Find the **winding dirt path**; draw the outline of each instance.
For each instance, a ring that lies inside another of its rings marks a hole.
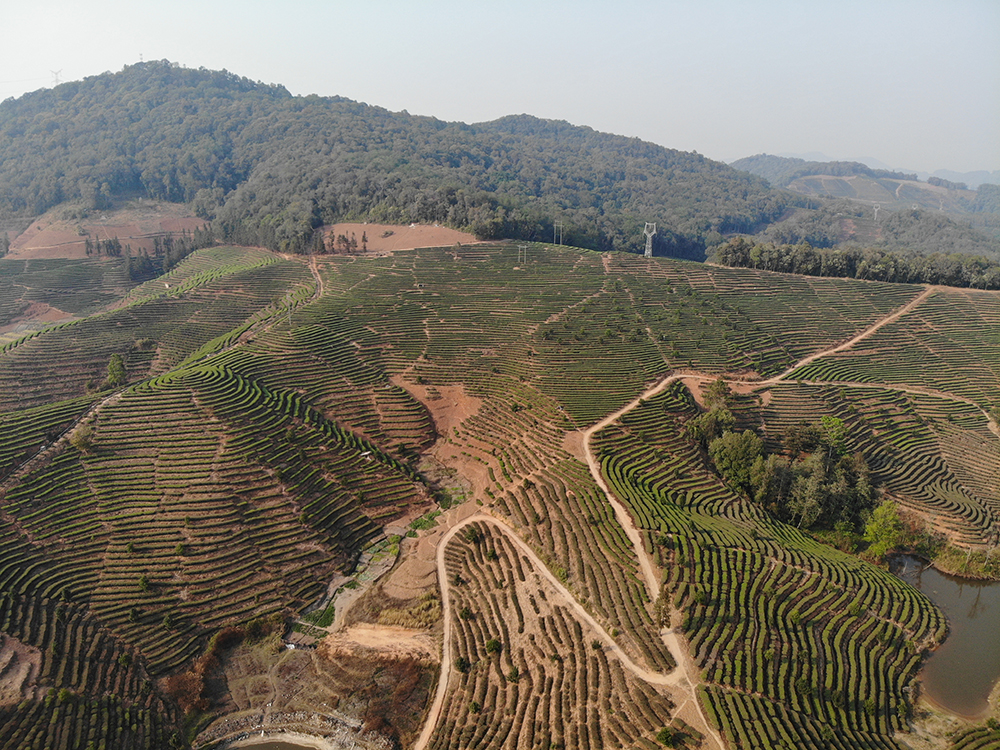
[[[535,569],[556,591],[576,616],[596,632],[608,652],[618,659],[625,669],[650,684],[681,688],[690,694],[685,703],[694,696],[689,664],[689,660],[676,634],[670,631],[664,631],[664,640],[679,666],[668,674],[654,672],[637,665],[610,635],[562,584],[537,555],[511,528],[494,516],[479,512],[458,523],[446,532],[439,542],[436,551],[437,572],[441,587],[444,627],[441,671],[434,699],[420,735],[414,745],[414,750],[425,750],[440,717],[447,694],[452,668],[452,624],[450,590],[446,568],[445,551],[450,542],[461,530],[474,523],[488,523],[503,532],[527,558]],[[720,740],[719,747],[724,748]]]
[[[599,464],[592,448],[592,438],[596,433],[615,422],[644,401],[658,394],[677,381],[689,380],[712,381],[719,379],[719,375],[694,372],[683,372],[669,375],[648,389],[630,403],[583,431],[583,447],[587,464],[594,479],[615,511],[616,517],[635,548],[651,599],[655,600],[659,593],[659,581],[655,570],[642,542],[641,534],[628,510],[610,490],[603,478]],[[816,360],[848,349],[916,308],[935,292],[936,287],[928,287],[904,305],[880,319],[845,342],[805,357],[783,372],[765,380],[725,379],[729,383],[752,386],[756,388],[774,385],[786,379],[797,369]],[[892,386],[875,383],[859,384],[864,386],[935,395],[971,404],[971,400],[918,387]],[[991,430],[997,427],[991,422]]]
[[[783,372],[766,380],[757,382],[758,385],[770,385],[785,379],[795,370],[823,357],[838,353],[852,347],[856,344],[872,335],[884,326],[894,322],[917,307],[937,291],[937,287],[927,286],[923,291],[907,303],[874,323],[856,335],[841,344],[805,357]]]
[[[699,673],[680,635],[668,628],[659,634],[678,665],[670,674],[655,673],[634,663],[609,635],[561,584],[531,549],[508,527],[492,516],[477,513],[453,527],[442,538],[437,547],[437,567],[441,587],[444,618],[444,637],[441,672],[435,698],[413,750],[425,750],[439,718],[447,695],[452,663],[449,585],[447,581],[444,553],[447,545],[462,528],[475,521],[485,521],[502,530],[526,555],[535,567],[563,597],[577,615],[594,629],[623,666],[638,677],[652,684],[682,688],[687,698],[674,713],[678,714],[692,702],[706,730],[719,749],[727,746],[708,721],[694,691],[701,682]],[[658,573],[645,549],[640,532],[627,508],[611,491],[604,479],[592,447],[593,436],[625,415],[644,401],[658,394],[676,382],[685,380],[714,381],[720,375],[695,372],[681,372],[666,376],[635,399],[582,432],[584,456],[594,481],[601,489],[634,548],[651,600],[655,600],[660,593]],[[726,379],[729,383],[752,386],[756,388],[771,386],[785,380],[797,369],[818,359],[847,350],[918,307],[937,290],[929,286],[901,307],[881,318],[848,340],[805,357],[783,372],[764,380]],[[844,384],[934,395],[972,404],[970,400],[919,386],[896,386],[877,383]],[[990,429],[1000,436],[997,426],[987,414]]]
[[[640,532],[628,510],[610,490],[604,479],[592,447],[592,439],[595,434],[616,421],[646,400],[658,394],[677,381],[689,379],[704,381],[716,380],[719,376],[700,373],[678,373],[667,376],[625,406],[583,431],[583,447],[587,464],[594,480],[599,486],[614,510],[616,517],[635,549],[651,599],[655,600],[660,595],[658,575],[644,546]],[[743,381],[731,379],[726,382],[764,387],[781,382],[797,369],[818,359],[847,350],[885,326],[897,320],[920,305],[935,292],[935,287],[928,287],[901,307],[881,318],[845,342],[805,357],[782,373],[762,381]],[[677,633],[668,632],[660,634],[679,665],[675,672],[684,671],[691,690],[691,698],[706,728],[721,748],[725,748],[724,742],[708,721],[693,691],[700,682],[699,675]],[[865,384],[872,387],[885,387],[875,384]],[[991,429],[996,428],[991,419]]]

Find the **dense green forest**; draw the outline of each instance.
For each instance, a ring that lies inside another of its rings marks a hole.
[[[126,198],[141,197],[188,203],[227,241],[299,253],[314,246],[317,227],[339,221],[436,222],[470,231],[483,239],[551,240],[559,223],[564,243],[600,250],[642,251],[644,222],[657,222],[654,253],[701,260],[732,233],[757,233],[767,240],[828,246],[845,241],[841,205],[770,187],[765,179],[697,155],[565,123],[520,115],[472,125],[398,113],[337,97],[292,96],[284,87],[254,82],[229,72],[190,69],[155,60],[0,103],[0,220],[36,216],[65,201],[81,201],[87,210],[103,210]],[[897,211],[871,242],[891,249],[983,253],[996,250],[979,232],[946,218],[916,217]],[[983,193],[983,206],[996,204],[995,195]],[[845,165],[846,172],[865,166]]]
[[[1000,263],[980,256],[938,253],[928,254],[891,252],[874,248],[816,248],[805,242],[797,244],[776,244],[765,242],[756,242],[751,238],[741,236],[733,238],[713,251],[712,259],[722,265],[816,276],[864,279],[900,283],[921,283],[985,289],[1000,289]]]
[[[293,251],[309,247],[316,227],[341,219],[440,222],[470,230],[483,238],[551,239],[554,222],[563,222],[563,242],[600,249],[639,250],[644,222],[656,221],[656,253],[699,258],[727,232],[752,231],[778,218],[787,208],[787,196],[768,187],[762,180],[696,154],[675,151],[641,141],[521,115],[472,126],[413,116],[334,97],[293,97],[282,87],[257,83],[227,72],[187,69],[162,61],[145,63],[34,93],[0,104],[0,211],[7,215],[36,215],[66,200],[79,199],[98,209],[120,197],[139,196],[192,203],[202,217],[214,219],[229,239]]]

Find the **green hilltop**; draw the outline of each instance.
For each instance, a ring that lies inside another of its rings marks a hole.
[[[155,60],[0,102],[0,227],[71,201],[78,211],[99,211],[136,197],[186,203],[202,218],[213,220],[216,235],[235,243],[301,253],[315,245],[318,227],[340,221],[435,222],[470,231],[482,239],[515,238],[542,241],[552,238],[558,223],[565,243],[603,251],[642,251],[644,223],[655,222],[654,254],[701,260],[729,234],[772,232],[779,241],[827,245],[849,241],[893,249],[934,247],[939,252],[996,253],[996,246],[979,230],[989,230],[992,208],[970,204],[962,211],[979,222],[976,230],[947,216],[948,230],[928,233],[928,218],[900,211],[893,228],[872,229],[856,216],[857,231],[845,231],[841,208],[823,209],[843,191],[806,191],[808,197],[783,189],[794,169],[761,168],[756,156],[736,169],[701,156],[557,121],[519,115],[471,125],[394,112],[338,97],[292,96],[283,87],[254,82],[229,72],[191,69]],[[912,207],[908,192],[896,208]],[[765,175],[776,187],[741,169]],[[851,174],[862,165],[838,165]]]

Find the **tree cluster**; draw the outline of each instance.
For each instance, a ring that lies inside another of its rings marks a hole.
[[[1000,289],[1000,262],[980,256],[936,253],[927,255],[893,252],[872,248],[817,248],[806,242],[793,245],[780,245],[756,242],[750,238],[741,236],[733,238],[714,250],[712,258],[722,265],[816,276],[851,278],[901,283],[921,283],[985,289]]]
[[[707,410],[686,422],[685,431],[688,437],[703,446],[719,474],[731,488],[748,496],[778,519],[804,529],[829,530],[852,534],[861,530],[879,496],[871,481],[868,467],[861,453],[851,453],[846,445],[847,431],[842,419],[826,416],[819,425],[803,423],[786,430],[780,453],[767,454],[763,440],[752,430],[737,431],[730,407],[732,395],[724,381],[718,380],[706,390],[705,399]]]
[[[188,255],[195,250],[214,245],[216,241],[210,226],[196,228],[193,233],[185,231],[176,237],[169,234],[153,237],[153,253],[151,254],[143,247],[134,253],[130,244],[122,244],[117,236],[106,239],[91,240],[88,236],[85,241],[85,251],[87,255],[114,257],[120,257],[124,255],[126,271],[132,281],[141,282],[155,277],[169,271]]]
[[[958,190],[968,190],[968,185],[963,182],[955,182],[935,176],[931,176],[927,178],[927,183],[934,186],[943,187],[947,189]]]

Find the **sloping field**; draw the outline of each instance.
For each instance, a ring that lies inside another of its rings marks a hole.
[[[55,323],[94,313],[120,298],[131,286],[124,268],[119,259],[87,258],[73,260],[19,259],[13,256],[0,257],[0,344],[5,344],[48,324]]]
[[[1000,302],[996,293],[941,287],[923,304],[892,324],[888,325],[850,351],[823,358],[797,370],[791,377],[812,380],[863,383],[887,383],[925,388],[929,391],[968,400],[984,410],[1000,406]]]
[[[695,449],[677,434],[676,423],[697,413],[680,384],[645,403],[597,435],[597,452],[616,495],[628,503],[659,564],[667,570],[669,605],[663,606],[664,617],[673,609],[682,620],[695,659],[706,674],[705,700],[727,738],[735,747],[893,747],[887,736],[906,723],[906,689],[920,664],[919,650],[944,638],[944,620],[929,601],[889,575],[817,543],[778,523],[734,493],[705,468]],[[875,642],[888,648],[871,649]]]
[[[81,208],[72,211],[62,206],[56,208],[39,217],[23,232],[12,239],[10,249],[12,256],[18,259],[83,259],[87,257],[87,241],[94,243],[117,238],[123,246],[127,244],[136,256],[142,251],[150,253],[154,252],[154,239],[181,236],[205,225],[205,220],[192,215],[185,205],[146,200],[133,203],[126,208],[111,210],[94,209],[85,211]]]
[[[378,255],[287,258],[252,249],[214,248],[193,253],[168,275],[121,294],[112,310],[11,343],[0,352],[0,540],[0,631],[38,658],[37,692],[0,712],[14,747],[78,746],[69,734],[124,748],[185,746],[181,706],[202,705],[209,736],[230,736],[211,708],[239,704],[248,717],[264,705],[225,699],[226,682],[211,670],[218,635],[273,616],[285,622],[325,597],[331,580],[346,580],[364,546],[446,498],[439,483],[416,473],[421,456],[519,536],[642,674],[670,675],[678,664],[660,629],[682,633],[699,685],[659,687],[624,668],[535,572],[511,540],[487,523],[444,549],[456,610],[450,652],[468,667],[449,682],[439,723],[427,729],[428,747],[655,747],[663,727],[676,728],[689,746],[774,747],[892,748],[909,721],[911,687],[923,653],[944,637],[944,619],[927,600],[878,569],[781,523],[721,481],[682,427],[700,411],[683,385],[669,382],[590,438],[587,430],[669,376],[687,372],[693,387],[722,375],[742,394],[737,416],[774,446],[788,426],[833,415],[844,421],[846,447],[864,455],[885,491],[965,544],[980,544],[997,530],[999,442],[982,409],[994,406],[996,295],[940,289],[924,300],[920,287],[801,277],[531,245],[526,263],[514,245],[463,245]],[[910,303],[914,308],[835,354],[796,364],[849,341]],[[121,355],[125,377],[109,382],[113,355]],[[336,710],[323,702],[310,709],[336,725]],[[69,260],[44,268],[56,279],[76,262]],[[628,509],[617,514],[600,482]]]

